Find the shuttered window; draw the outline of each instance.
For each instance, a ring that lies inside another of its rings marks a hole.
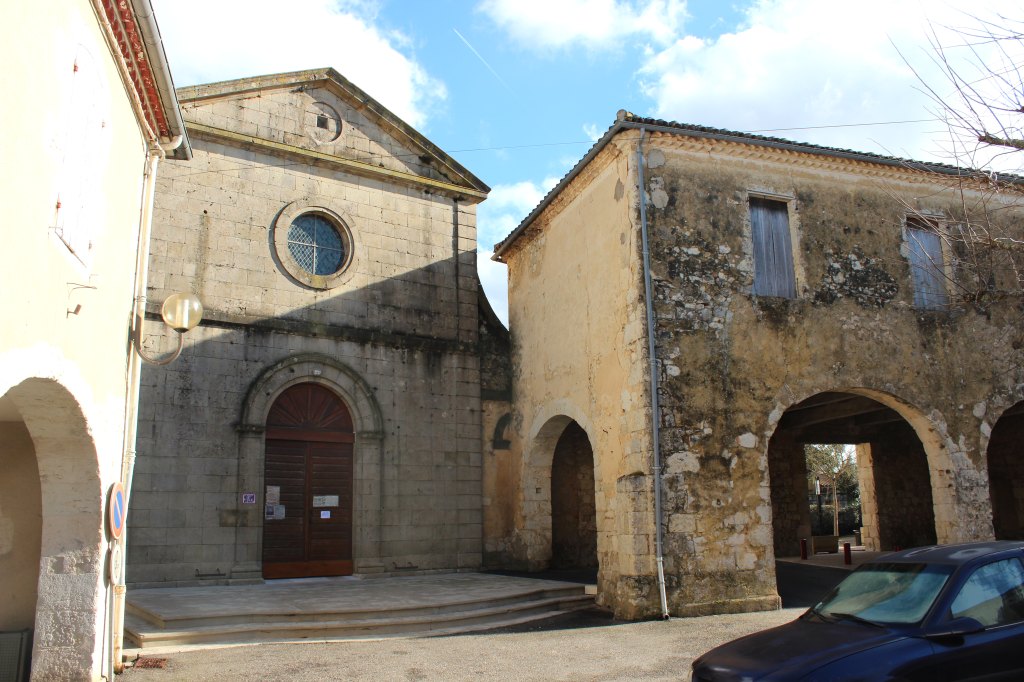
[[[941,238],[936,224],[915,216],[909,216],[906,225],[906,235],[914,294],[914,306],[924,309],[944,309],[948,304],[948,294],[942,249]]]
[[[750,208],[754,263],[754,280],[753,293],[757,295],[790,298],[796,298],[795,277],[788,216],[788,205],[784,202],[752,197],[749,202]]]

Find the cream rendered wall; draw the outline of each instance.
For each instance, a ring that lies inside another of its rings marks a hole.
[[[522,437],[523,469],[518,492],[520,536],[514,541],[531,567],[543,567],[551,556],[550,477],[554,444],[569,419],[575,420],[587,433],[594,450],[598,535],[599,599],[622,615],[634,614],[636,576],[653,574],[654,534],[647,387],[647,368],[639,228],[636,221],[635,135],[619,137],[621,148],[611,144],[537,221],[541,228],[534,236],[522,239],[508,256],[516,429]]]
[[[0,48],[4,65],[2,84],[7,95],[0,103],[0,116],[5,128],[0,184],[4,196],[6,245],[0,254],[0,291],[4,291],[4,320],[0,333],[0,419],[20,423],[28,411],[48,408],[32,387],[59,385],[74,401],[89,431],[78,452],[66,452],[50,461],[50,475],[43,482],[43,550],[33,663],[34,677],[41,679],[87,679],[100,677],[106,594],[102,567],[107,544],[102,524],[103,494],[120,475],[125,420],[128,323],[132,304],[145,144],[119,74],[90,3],[67,0],[59,3],[4,3],[0,8],[0,23],[11,28]],[[75,257],[54,231],[57,196],[75,181],[81,181],[83,242],[92,242],[83,261]],[[81,131],[82,112],[74,110],[71,101],[76,60],[91,71],[86,102],[100,128]],[[25,419],[38,453],[41,439],[57,442],[69,432],[55,405],[49,422]],[[91,485],[68,474],[83,467],[96,473]],[[77,155],[73,152],[78,136],[71,133],[85,133],[91,144]],[[7,448],[0,450],[0,467],[7,468]],[[85,512],[66,515],[75,504]],[[0,602],[0,615],[10,606]]]

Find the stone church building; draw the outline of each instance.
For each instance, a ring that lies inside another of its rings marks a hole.
[[[993,235],[1021,237],[1023,213],[980,181],[951,168],[620,114],[614,125],[508,238],[495,247],[495,258],[508,264],[514,377],[512,427],[519,450],[504,489],[508,513],[488,541],[511,562],[542,568],[567,553],[578,563],[598,564],[598,599],[623,616],[708,614],[778,607],[774,557],[795,555],[810,532],[805,444],[856,444],[866,546],[876,550],[979,539],[1024,537],[1024,459],[1021,455],[1024,376],[1019,300],[1020,284],[1005,257],[969,235],[982,224]]]
[[[147,366],[143,374],[137,460],[130,509],[127,578],[132,585],[220,582],[286,577],[410,572],[480,568],[482,553],[482,432],[493,427],[507,393],[507,379],[480,377],[483,370],[507,366],[507,333],[487,307],[476,274],[476,207],[490,189],[436,146],[335,71],[323,69],[184,88],[177,91],[195,155],[189,164],[169,163],[158,184],[151,254],[150,301],[161,301],[172,291],[193,291],[203,301],[206,315],[178,360],[165,367]],[[171,343],[156,335],[147,339],[156,354]]]

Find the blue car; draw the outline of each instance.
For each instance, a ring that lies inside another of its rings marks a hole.
[[[819,603],[791,623],[738,639],[707,652],[692,663],[691,682],[739,682],[795,680],[831,682],[899,680],[935,682],[969,680],[1024,680],[1024,542],[998,541],[917,548],[884,555],[852,572]]]

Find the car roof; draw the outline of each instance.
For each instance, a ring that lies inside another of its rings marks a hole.
[[[899,551],[879,556],[870,563],[922,563],[920,562],[954,565],[962,565],[978,559],[999,553],[1014,550],[1020,551],[1024,549],[1024,541],[983,541],[979,542],[947,545],[939,545],[920,547]]]

